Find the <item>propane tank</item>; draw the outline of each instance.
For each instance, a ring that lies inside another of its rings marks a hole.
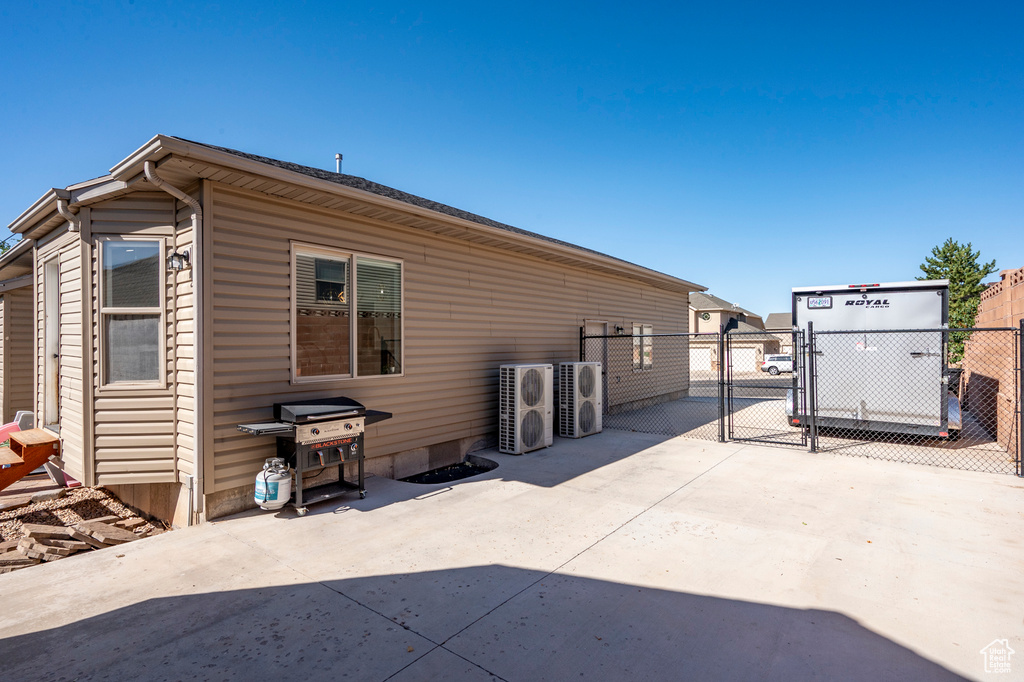
[[[291,494],[292,473],[284,458],[275,458],[266,459],[262,472],[257,473],[255,488],[255,501],[260,508],[267,510],[275,510],[280,509],[289,501]]]

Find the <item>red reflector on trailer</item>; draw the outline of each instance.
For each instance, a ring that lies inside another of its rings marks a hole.
[[[799,419],[794,419],[791,421],[795,424],[799,424]]]
[[[860,288],[879,287],[881,284],[876,283],[874,284],[858,284],[848,285],[848,288]]]
[[[948,432],[941,432],[938,434],[942,437],[948,437]]]

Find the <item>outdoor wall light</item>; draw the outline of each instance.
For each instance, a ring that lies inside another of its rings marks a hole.
[[[168,271],[177,272],[188,270],[191,268],[191,253],[190,249],[184,249],[180,252],[174,251],[167,257],[166,266]]]
[[[616,326],[615,329],[615,334],[620,335],[624,333],[624,328],[621,326]]]

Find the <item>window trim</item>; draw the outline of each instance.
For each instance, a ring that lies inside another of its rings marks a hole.
[[[639,323],[634,322],[632,325],[632,335],[634,338],[634,348],[639,344],[640,349],[639,360],[639,367],[634,360],[632,368],[633,372],[648,372],[653,371],[654,367],[653,350],[653,324]],[[651,358],[649,366],[644,366],[644,350],[645,346],[650,348],[650,354]],[[636,332],[639,327],[639,334]]]
[[[404,377],[406,372],[405,285],[405,261],[400,258],[292,240],[290,244],[290,267],[289,278],[290,296],[289,319],[289,364],[290,384],[295,385],[355,380],[369,380]],[[297,275],[296,257],[299,253],[337,258],[344,257],[349,259],[350,274],[349,279],[350,290],[346,296],[349,306],[349,332],[351,341],[349,345],[349,373],[319,376],[300,376],[296,375],[297,363],[297,321],[295,312],[298,308],[296,279]],[[399,299],[402,352],[400,373],[362,375],[358,374],[358,258],[365,258],[398,264],[400,275],[400,295]]]
[[[95,237],[97,268],[97,281],[95,306],[97,323],[98,367],[98,383],[100,391],[141,390],[164,389],[168,388],[167,361],[168,354],[167,341],[167,275],[164,263],[167,255],[167,238],[159,236],[107,235]],[[159,282],[158,289],[158,305],[150,307],[108,307],[104,305],[103,289],[104,285],[104,244],[108,242],[143,242],[156,243],[159,254],[157,265]],[[155,313],[159,315],[158,352],[158,376],[156,380],[142,381],[129,381],[107,382],[106,377],[106,361],[108,346],[105,322],[105,317],[112,314],[133,315],[151,315]]]

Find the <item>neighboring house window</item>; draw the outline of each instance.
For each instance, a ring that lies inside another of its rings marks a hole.
[[[653,366],[653,329],[652,325],[640,324],[633,324],[632,330],[633,342],[633,370],[650,370]]]
[[[136,383],[153,384],[162,380],[163,332],[162,318],[163,284],[163,243],[158,240],[108,239],[100,242],[100,256],[101,270],[100,321],[102,333],[103,384]]]
[[[293,249],[293,310],[294,314],[293,375],[296,380],[340,378],[402,373],[402,262],[297,245]]]

